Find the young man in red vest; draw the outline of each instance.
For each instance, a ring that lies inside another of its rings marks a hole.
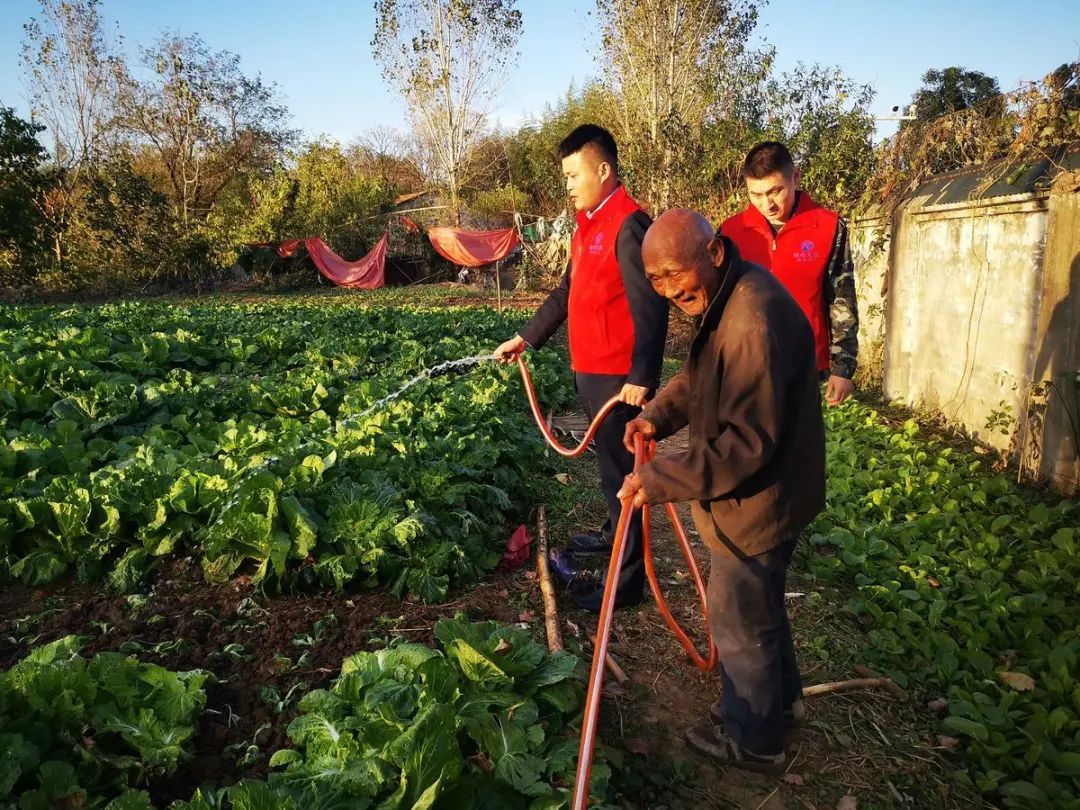
[[[742,168],[750,203],[745,210],[723,222],[718,232],[734,241],[742,258],[767,268],[785,285],[809,320],[813,331],[819,375],[826,384],[825,399],[831,405],[838,405],[851,395],[858,351],[858,315],[854,275],[846,224],[837,213],[817,205],[805,191],[798,190],[800,175],[787,148],[779,142],[763,142],[749,151]]]
[[[574,130],[560,143],[558,151],[570,201],[577,212],[569,268],[556,288],[521,332],[498,347],[494,353],[509,362],[525,349],[542,347],[565,321],[568,325],[570,356],[577,391],[587,416],[591,419],[608,399],[617,395],[622,402],[606,417],[594,440],[600,471],[600,483],[610,512],[601,531],[575,534],[568,550],[554,556],[555,574],[568,585],[571,598],[581,607],[599,611],[604,584],[595,571],[610,550],[621,507],[617,494],[626,475],[633,470],[633,456],[623,447],[624,430],[659,383],[669,315],[668,302],[654,291],[644,274],[640,248],[651,219],[629,195],[618,179],[617,145],[608,130],[588,123]],[[615,606],[634,605],[642,600],[645,582],[640,512],[631,524]]]

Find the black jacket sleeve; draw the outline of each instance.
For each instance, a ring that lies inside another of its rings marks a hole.
[[[641,254],[642,241],[652,219],[640,210],[626,218],[620,230],[616,244],[616,254],[633,321],[635,340],[630,371],[627,378],[628,383],[653,389],[659,384],[668,325],[669,311],[668,301],[656,293],[645,275]]]
[[[539,348],[544,345],[567,319],[570,278],[570,268],[569,263],[560,283],[550,294],[531,319],[518,334],[533,348]]]

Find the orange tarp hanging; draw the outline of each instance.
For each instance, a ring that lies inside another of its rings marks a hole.
[[[512,228],[502,230],[482,231],[468,231],[455,228],[431,228],[427,233],[433,246],[440,255],[457,265],[468,267],[478,267],[495,262],[509,255],[519,243],[517,231]]]
[[[388,241],[388,236],[385,232],[371,251],[365,256],[357,261],[349,262],[337,255],[318,237],[307,238],[305,243],[309,256],[321,274],[339,286],[362,289],[376,289],[385,285],[385,269]]]

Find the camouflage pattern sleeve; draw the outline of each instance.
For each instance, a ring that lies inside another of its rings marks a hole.
[[[836,235],[825,276],[825,299],[827,303],[831,328],[831,375],[852,379],[857,368],[859,318],[857,305],[854,267],[849,244],[847,223],[840,217],[837,226]]]

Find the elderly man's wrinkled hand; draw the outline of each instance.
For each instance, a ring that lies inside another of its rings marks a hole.
[[[624,433],[624,446],[629,453],[635,453],[634,439],[637,434],[641,434],[644,440],[648,441],[656,435],[656,426],[643,417],[639,416],[627,423]]]
[[[631,505],[634,508],[639,508],[647,503],[647,495],[640,477],[637,473],[632,473],[625,477],[622,487],[617,495],[621,500],[627,498],[632,498]]]

